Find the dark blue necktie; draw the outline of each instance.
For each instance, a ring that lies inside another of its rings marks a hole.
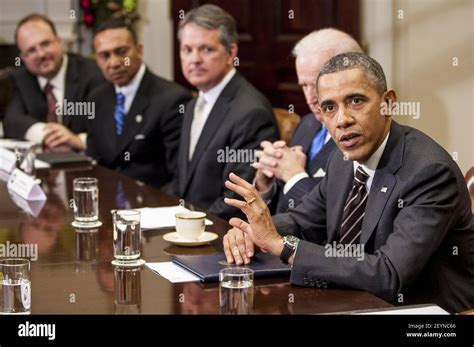
[[[125,97],[123,93],[119,92],[120,93],[116,93],[116,103],[115,107],[114,116],[116,127],[116,133],[117,135],[121,135],[123,130],[123,126],[125,114],[125,109],[124,105],[125,101]]]
[[[312,142],[311,148],[310,149],[309,156],[310,160],[313,160],[316,155],[317,155],[324,145],[325,139],[327,135],[327,128],[323,127],[322,127],[318,133],[315,136]]]

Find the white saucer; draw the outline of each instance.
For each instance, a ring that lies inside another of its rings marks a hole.
[[[217,239],[218,235],[212,232],[205,232],[196,240],[194,240],[184,239],[179,236],[177,232],[171,232],[164,235],[163,234],[163,239],[174,244],[182,246],[198,246],[207,244]]]
[[[127,263],[122,261],[113,260],[111,261],[112,265],[114,265],[118,267],[139,267],[145,264],[146,262],[146,261],[142,259],[138,259],[138,260],[131,262]]]
[[[87,229],[96,228],[102,226],[102,222],[100,221],[98,221],[90,223],[84,223],[78,222],[74,220],[71,224],[73,227],[81,229]]]

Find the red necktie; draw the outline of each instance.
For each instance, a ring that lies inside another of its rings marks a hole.
[[[48,107],[47,114],[47,122],[57,122],[56,105],[57,101],[52,90],[53,90],[53,86],[48,82],[44,89],[45,94],[47,99],[47,109]]]

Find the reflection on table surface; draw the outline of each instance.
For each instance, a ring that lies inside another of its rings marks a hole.
[[[178,204],[178,199],[167,195],[158,190],[99,166],[88,166],[38,171],[38,176],[42,181],[41,185],[47,196],[47,200],[36,218],[11,201],[4,181],[0,181],[0,194],[2,201],[0,208],[0,244],[37,244],[38,259],[32,262],[32,313],[131,314],[219,314],[219,284],[202,284],[197,282],[173,284],[156,274],[145,266],[138,270],[117,271],[110,262],[113,258],[112,238],[113,234],[110,210],[117,206],[117,196],[130,208],[169,206]],[[290,285],[287,278],[255,281],[253,314],[305,314],[335,312],[374,308],[390,307],[389,304],[366,292],[350,290],[305,288]],[[142,258],[149,262],[168,261],[172,255],[193,254],[209,254],[222,250],[222,237],[229,227],[226,221],[213,216],[209,216],[215,223],[207,229],[218,234],[219,238],[208,245],[190,248],[173,245],[163,240],[161,236],[173,230],[168,229],[143,231],[142,244]],[[103,222],[102,226],[93,230],[80,230],[72,227],[73,215],[70,201],[72,197],[72,179],[86,176],[99,178],[99,219]]]

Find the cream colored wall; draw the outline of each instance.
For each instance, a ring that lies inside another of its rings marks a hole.
[[[171,10],[170,0],[140,0],[138,3],[138,12],[141,18],[138,30],[138,34],[139,38],[144,45],[144,60],[149,68],[154,72],[160,76],[169,79],[173,79],[173,40],[175,34],[173,30],[172,20],[170,16]]]
[[[469,0],[363,0],[362,5],[362,33],[364,41],[368,43],[369,53],[377,59],[388,72],[390,85],[397,90],[399,100],[420,102],[420,119],[404,116],[393,117],[399,122],[417,128],[432,137],[452,155],[464,173],[474,164],[473,121],[473,98],[474,76],[473,56],[474,51],[473,24],[474,1]],[[457,58],[458,66],[453,66],[453,58],[455,63]]]

